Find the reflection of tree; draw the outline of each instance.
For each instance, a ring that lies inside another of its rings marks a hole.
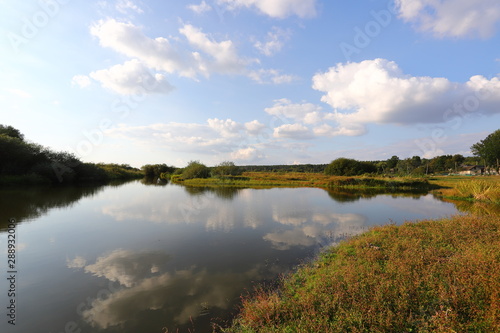
[[[146,177],[142,179],[141,180],[140,182],[145,185],[152,186],[166,186],[169,182],[166,180],[161,178],[151,177]]]
[[[185,191],[192,196],[194,196],[211,193],[215,194],[218,198],[231,200],[235,198],[235,197],[242,188],[230,187],[226,186],[210,187],[185,186],[184,187]]]
[[[392,190],[386,189],[326,189],[327,193],[334,201],[342,203],[348,202],[352,202],[357,201],[361,199],[367,199],[375,197],[381,195],[390,194],[393,198],[402,197],[411,197],[417,199],[425,195],[430,191],[424,190],[403,190],[396,192]]]
[[[7,223],[9,218],[15,218],[19,223],[27,220],[34,219],[47,213],[50,209],[57,208],[66,207],[71,205],[84,197],[95,195],[102,190],[105,186],[87,186],[83,187],[77,186],[66,186],[62,187],[40,187],[18,188],[9,188],[0,190],[0,230],[7,229]]]

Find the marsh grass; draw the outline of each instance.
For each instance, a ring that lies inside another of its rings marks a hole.
[[[244,297],[240,314],[225,332],[438,332],[500,332],[500,222],[497,216],[457,216],[447,219],[378,227],[344,242],[324,253],[313,263],[302,266],[294,273],[282,279],[280,287],[273,290],[257,289],[253,295]]]

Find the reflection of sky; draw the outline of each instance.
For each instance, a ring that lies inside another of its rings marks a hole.
[[[254,190],[244,188],[235,193],[197,190],[193,196],[180,186],[145,186],[136,182],[117,187],[106,187],[91,197],[84,197],[69,207],[53,209],[29,223],[20,223],[17,228],[19,244],[25,244],[25,248],[19,252],[23,279],[19,280],[20,286],[19,313],[29,319],[19,323],[19,331],[64,331],[64,323],[77,320],[82,331],[113,332],[158,331],[158,322],[173,328],[189,321],[190,316],[209,322],[211,315],[223,316],[225,311],[232,310],[239,295],[255,281],[273,278],[312,253],[320,246],[333,244],[347,235],[357,234],[372,225],[456,214],[454,205],[435,200],[431,195],[417,199],[385,195],[343,203],[335,202],[325,190],[310,188]],[[94,297],[108,282],[119,286],[106,298]],[[85,301],[83,317],[76,314],[76,307]],[[210,307],[210,316],[198,316]],[[5,303],[7,296],[0,294],[0,302]]]
[[[136,252],[119,249],[97,258],[94,264],[85,265],[85,260],[80,257],[67,261],[68,267],[73,268],[82,268],[86,273],[105,278],[113,282],[118,282],[125,287],[112,293],[108,297],[95,299],[85,308],[82,314],[84,319],[93,326],[102,329],[122,324],[143,311],[166,310],[166,315],[174,322],[178,324],[185,324],[193,317],[212,308],[228,309],[229,304],[228,300],[237,298],[249,281],[263,278],[262,264],[250,267],[245,272],[234,272],[229,268],[220,272],[211,272],[207,269],[199,269],[195,267],[169,272],[165,264],[169,260],[169,256],[158,252]],[[280,271],[275,267],[267,267],[266,272],[274,271],[273,275]]]

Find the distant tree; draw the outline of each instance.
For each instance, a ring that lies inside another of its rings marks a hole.
[[[226,161],[221,163],[212,169],[212,175],[216,177],[221,177],[221,178],[229,176],[234,176],[241,175],[242,172],[241,169],[232,162],[228,161]]]
[[[148,164],[141,167],[142,171],[143,171],[146,178],[156,178],[160,177],[161,174],[165,173],[170,174],[174,172],[177,168],[163,164],[156,164],[152,165]]]
[[[182,174],[182,178],[186,179],[201,178],[206,178],[210,177],[210,169],[206,166],[198,161],[191,161],[184,169]]]
[[[377,171],[377,167],[373,164],[369,162],[361,162],[353,159],[343,158],[338,158],[330,163],[325,169],[325,174],[329,175],[348,176],[360,175],[366,173],[374,173]]]
[[[391,169],[395,169],[399,161],[400,160],[398,156],[395,155],[386,161],[386,166],[389,170]]]
[[[0,135],[5,135],[10,137],[20,139],[18,140],[24,141],[24,135],[17,129],[11,126],[1,125],[0,123]]]
[[[500,129],[489,135],[483,140],[471,146],[472,153],[486,163],[486,166],[494,166],[498,172],[499,166],[498,164],[500,159]]]

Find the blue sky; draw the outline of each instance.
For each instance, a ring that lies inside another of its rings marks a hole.
[[[84,161],[127,163],[136,166],[152,163],[164,163],[181,167],[195,159],[212,166],[229,159],[239,165],[263,164],[327,163],[339,156],[365,160],[387,159],[394,155],[404,158],[416,155],[427,157],[445,154],[470,155],[469,147],[500,127],[500,3],[496,0],[397,0],[393,1],[253,0],[156,1],[136,0],[85,1],[71,0],[0,0],[0,74],[0,122],[21,129],[27,139],[55,149],[72,152]]]

